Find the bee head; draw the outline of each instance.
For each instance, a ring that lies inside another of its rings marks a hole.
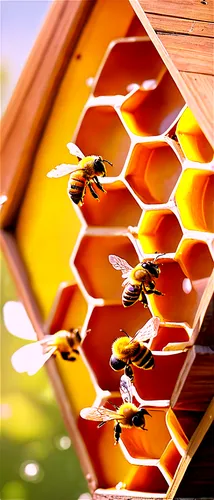
[[[135,427],[141,427],[145,422],[145,420],[144,415],[146,414],[150,416],[152,416],[143,408],[142,407],[132,418],[132,422]]]
[[[117,358],[113,355],[112,355],[109,362],[110,365],[113,370],[118,371],[123,370],[126,365],[127,364],[123,361]]]
[[[95,158],[94,162],[94,166],[95,174],[99,176],[105,177],[107,174],[106,168],[104,163],[106,162],[112,166],[112,163],[107,160],[105,160],[100,156],[99,156]]]
[[[159,265],[154,263],[155,262],[149,261],[141,264],[142,267],[147,270],[150,274],[156,278],[158,278],[159,274],[160,274],[160,270]]]

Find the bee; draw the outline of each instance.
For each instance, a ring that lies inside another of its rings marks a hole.
[[[20,338],[34,341],[33,343],[23,346],[14,353],[11,358],[11,362],[13,367],[17,372],[22,373],[26,372],[30,375],[33,375],[38,372],[49,358],[58,354],[66,361],[75,361],[79,353],[78,348],[81,342],[80,328],[72,328],[70,331],[62,330],[52,335],[46,335],[43,339],[39,341],[23,306],[20,302],[16,302],[10,301],[5,304],[3,308],[3,316],[5,325],[8,331],[13,335]]]
[[[71,155],[76,156],[79,161],[78,165],[64,164],[59,165],[47,173],[47,177],[52,178],[57,178],[71,173],[68,183],[67,193],[70,199],[76,204],[80,206],[84,205],[84,199],[86,192],[86,188],[88,187],[93,197],[98,201],[100,201],[98,196],[93,186],[94,183],[100,191],[106,193],[97,176],[104,177],[107,175],[105,164],[106,163],[112,166],[111,162],[102,158],[101,156],[96,156],[94,155],[85,157],[79,148],[74,143],[68,143],[67,146]]]
[[[148,304],[146,295],[150,294],[165,295],[155,288],[155,282],[154,278],[158,278],[160,273],[160,266],[155,263],[158,258],[165,254],[158,254],[153,261],[140,262],[138,265],[133,268],[127,262],[127,261],[115,255],[109,255],[109,260],[114,269],[122,271],[122,277],[127,279],[121,284],[124,288],[122,295],[122,303],[124,307],[128,307],[133,305],[139,300],[147,309]]]
[[[154,358],[151,351],[148,346],[147,342],[153,339],[157,334],[160,323],[160,319],[157,317],[153,317],[139,330],[138,330],[133,338],[128,335],[124,330],[120,330],[126,335],[116,339],[112,346],[112,355],[110,359],[110,365],[113,370],[118,371],[124,370],[124,374],[133,382],[134,376],[131,364],[145,370],[149,370],[154,368]]]
[[[114,421],[114,445],[118,444],[123,428],[131,428],[136,427],[146,431],[149,429],[146,429],[145,415],[151,416],[146,409],[140,406],[138,407],[132,403],[132,390],[130,381],[128,378],[120,384],[120,390],[121,396],[123,400],[123,404],[120,406],[113,405],[114,407],[114,411],[102,406],[100,407],[93,407],[85,408],[80,411],[80,415],[83,419],[96,421],[100,422],[98,428],[102,427],[105,423],[110,421]]]

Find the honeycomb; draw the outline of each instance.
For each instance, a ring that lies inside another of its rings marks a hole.
[[[88,371],[95,393],[92,406],[106,405],[108,401],[121,405],[119,390],[120,373],[115,372],[108,366],[112,343],[119,335],[120,328],[125,328],[131,336],[153,316],[159,316],[161,324],[157,337],[153,339],[151,348],[155,359],[155,369],[148,372],[134,368],[137,399],[153,416],[146,421],[148,432],[136,429],[123,429],[119,447],[113,447],[113,423],[97,429],[97,423],[77,418],[77,425],[90,457],[97,480],[98,492],[115,495],[121,487],[121,494],[129,490],[131,495],[154,495],[164,497],[172,484],[178,466],[187,451],[189,442],[199,422],[196,414],[185,423],[185,412],[191,409],[179,386],[181,375],[194,361],[187,351],[179,351],[179,344],[186,346],[193,345],[199,331],[206,308],[212,295],[213,245],[213,168],[211,148],[183,99],[179,91],[149,39],[145,36],[121,38],[110,44],[94,82],[92,92],[82,112],[73,140],[85,154],[101,155],[113,162],[113,167],[108,167],[108,177],[101,180],[108,194],[101,194],[99,208],[90,193],[86,194],[84,207],[74,207],[82,225],[70,262],[76,282],[88,308],[82,330],[92,329],[85,336],[81,349],[82,359]],[[155,252],[166,253],[161,258],[161,274],[158,280],[158,287],[165,296],[148,296],[149,310],[139,303],[125,310],[121,303],[121,275],[112,268],[108,261],[109,254],[115,254],[125,259],[134,267],[142,259],[155,257]],[[170,406],[170,400],[176,401],[181,409],[180,413]],[[174,345],[175,351],[162,351],[169,344]],[[111,70],[120,66],[119,75]],[[201,356],[199,347],[197,355]]]
[[[80,360],[70,364],[57,359],[57,366],[72,412],[72,437],[87,475],[89,486],[96,499],[109,494],[111,498],[167,498],[179,467],[188,452],[192,438],[212,397],[212,383],[208,382],[207,369],[211,370],[213,356],[209,347],[211,340],[201,327],[212,296],[214,244],[213,227],[214,187],[213,151],[156,50],[140,24],[128,10],[126,35],[111,42],[101,63],[72,140],[86,154],[102,155],[113,163],[113,167],[108,166],[108,177],[101,180],[108,194],[101,193],[99,206],[87,191],[83,207],[71,206],[66,194],[66,184],[63,180],[53,187],[52,181],[46,179],[40,159],[43,153],[47,172],[47,145],[42,144],[34,168],[40,181],[40,216],[46,203],[46,230],[57,248],[51,248],[58,264],[47,266],[46,282],[41,277],[44,270],[39,271],[41,239],[39,231],[30,238],[29,234],[38,215],[33,204],[37,197],[33,175],[16,224],[16,238],[28,271],[34,293],[40,303],[44,302],[44,290],[48,297],[47,304],[43,308],[47,319],[45,327],[50,333],[82,325],[83,340]],[[153,340],[151,346],[155,360],[155,369],[148,372],[134,368],[137,401],[147,409],[153,418],[146,420],[148,433],[137,429],[123,429],[119,446],[114,446],[113,423],[109,423],[98,430],[96,422],[83,420],[79,415],[81,409],[86,407],[121,403],[119,388],[120,375],[112,370],[109,365],[112,343],[119,335],[120,328],[124,328],[132,337],[153,316],[158,316],[161,322],[158,334]],[[117,254],[134,267],[141,260],[154,258],[156,252],[165,254],[160,258],[161,273],[156,284],[165,296],[148,296],[148,310],[138,303],[126,310],[121,304],[122,284],[121,275],[114,270],[108,260],[109,254]],[[60,190],[58,202],[61,209],[53,214],[47,204],[52,188],[55,197]],[[50,124],[46,138],[54,149],[53,131]],[[32,226],[28,229],[26,223],[30,202]],[[65,134],[60,133],[61,150],[66,148]],[[55,290],[55,300],[50,313],[51,294],[49,288]],[[57,163],[65,161],[57,150]],[[46,182],[50,192],[45,191],[41,182]],[[50,247],[47,242],[47,255],[50,260]],[[62,107],[63,100],[60,95],[58,107]],[[67,117],[66,132],[68,137],[69,121]],[[44,247],[42,258],[45,263],[46,256]],[[29,256],[34,243],[34,254]],[[34,271],[38,285],[36,291]],[[34,258],[36,272],[32,266]]]

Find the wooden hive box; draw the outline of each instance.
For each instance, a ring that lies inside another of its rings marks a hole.
[[[49,360],[47,367],[62,414],[75,446],[94,499],[174,498],[176,491],[179,496],[212,496],[212,472],[213,460],[211,440],[213,413],[214,356],[213,351],[213,265],[214,233],[213,220],[214,178],[212,117],[212,2],[183,2],[135,0],[106,0],[88,1],[81,0],[74,2],[55,2],[27,63],[3,121],[2,136],[2,173],[1,194],[8,197],[1,209],[1,243],[20,296],[39,338],[62,329],[82,325],[84,339],[81,350],[82,358],[72,365],[61,360]],[[80,410],[85,407],[119,401],[119,375],[109,368],[109,359],[113,340],[117,337],[120,328],[125,328],[131,336],[153,316],[160,316],[161,324],[158,335],[152,343],[156,365],[152,373],[135,369],[135,383],[139,402],[143,402],[153,417],[148,423],[148,434],[136,429],[124,430],[118,447],[113,447],[113,425],[109,424],[97,430],[97,424],[79,418]],[[46,177],[47,172],[57,164],[71,161],[65,145],[72,139],[86,154],[98,154],[114,162],[103,182],[108,195],[102,195],[99,210],[88,192],[82,209],[71,204],[66,194],[67,179],[51,180]],[[143,258],[153,258],[156,251],[166,254],[161,258],[162,270],[157,287],[166,294],[162,297],[149,296],[149,310],[139,304],[125,310],[121,303],[121,277],[108,263],[108,254],[115,254],[124,258],[133,266]],[[161,350],[170,343],[174,344],[175,352]]]

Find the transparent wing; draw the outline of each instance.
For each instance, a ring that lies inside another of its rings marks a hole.
[[[70,142],[70,143],[67,144],[67,147],[70,153],[70,154],[75,156],[79,159],[83,159],[85,156],[81,151],[75,144]]]
[[[29,318],[24,307],[22,303],[17,301],[9,301],[4,304],[3,309],[3,318],[6,329],[13,335],[19,338],[30,340],[37,340],[37,337]]]
[[[77,165],[65,164],[60,164],[53,169],[47,173],[47,177],[52,178],[57,178],[62,177],[71,173],[72,171],[77,170]]]
[[[120,393],[124,403],[128,403],[126,402],[132,403],[133,395],[133,385],[131,381],[128,376],[124,374],[124,375],[121,376],[120,381]]]
[[[128,275],[130,271],[132,271],[133,268],[128,264],[126,260],[119,257],[115,255],[109,255],[109,261],[114,268],[114,269],[119,270],[122,272],[122,277],[127,278]]]
[[[117,419],[117,420],[121,418],[121,416],[116,412],[103,407],[98,408],[96,407],[88,407],[90,408],[85,408],[80,411],[80,416],[84,419],[96,421],[105,422]]]
[[[39,341],[22,347],[13,354],[11,358],[11,362],[13,367],[18,373],[22,373],[27,372],[30,376],[36,373],[52,355],[56,349],[56,347],[54,347],[45,353],[43,348]]]
[[[153,317],[139,330],[137,331],[135,335],[131,340],[131,342],[134,340],[141,341],[145,341],[153,339],[157,335],[160,323],[160,321],[159,317]]]
[[[122,283],[122,287],[124,287],[129,283],[129,279],[127,277]]]

